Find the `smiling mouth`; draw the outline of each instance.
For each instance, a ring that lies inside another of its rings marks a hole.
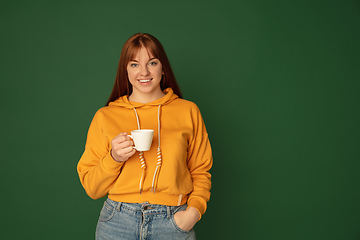
[[[138,80],[139,82],[144,83],[150,82],[152,79],[146,79],[142,80]]]

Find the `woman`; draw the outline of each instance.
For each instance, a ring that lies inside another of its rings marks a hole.
[[[160,42],[150,34],[138,33],[129,38],[123,47],[113,90],[106,106],[98,110],[93,119],[89,129],[85,149],[77,168],[81,183],[89,196],[94,200],[109,195],[101,211],[96,230],[96,239],[195,239],[194,226],[205,212],[210,197],[211,177],[209,171],[212,165],[212,154],[207,132],[198,107],[193,103],[182,98],[168,59]],[[155,129],[150,151],[136,153],[128,133],[136,129]]]

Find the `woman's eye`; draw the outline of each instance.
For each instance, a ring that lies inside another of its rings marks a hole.
[[[134,63],[133,63],[129,66],[133,67],[137,67],[139,65]]]
[[[149,65],[153,66],[157,64],[156,62],[150,62]]]

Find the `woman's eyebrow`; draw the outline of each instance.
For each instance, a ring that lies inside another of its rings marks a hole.
[[[156,59],[158,60],[159,59],[155,57],[150,59],[149,58],[148,62],[153,60]],[[136,60],[129,60],[129,62],[139,62]]]

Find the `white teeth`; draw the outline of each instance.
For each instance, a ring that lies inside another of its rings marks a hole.
[[[148,80],[138,80],[142,83],[145,83],[151,81],[151,79],[146,79]]]

